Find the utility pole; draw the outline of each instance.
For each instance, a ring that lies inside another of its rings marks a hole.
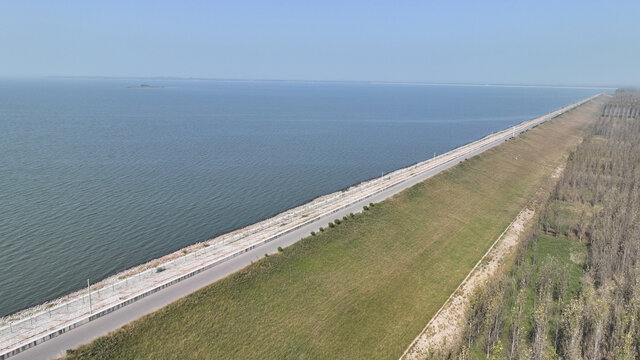
[[[90,312],[90,316],[92,313],[92,306],[91,295],[90,282],[88,278],[87,280],[87,284],[89,300]]]

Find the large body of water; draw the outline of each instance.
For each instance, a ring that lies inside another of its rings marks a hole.
[[[528,119],[534,118],[600,91],[582,89],[428,86],[350,83],[314,83],[178,81],[150,82],[166,88],[124,88],[138,82],[123,80],[0,80],[0,316],[83,287],[88,277],[94,281],[198,241],[253,223],[321,195],[420,161]]]

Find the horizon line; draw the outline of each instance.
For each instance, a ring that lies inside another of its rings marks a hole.
[[[377,85],[403,85],[426,86],[442,86],[495,87],[541,88],[593,89],[613,90],[623,88],[628,88],[633,86],[590,85],[545,84],[525,83],[507,83],[475,82],[439,82],[417,81],[396,81],[374,80],[325,80],[303,79],[276,79],[264,78],[260,79],[242,78],[189,77],[177,76],[111,76],[89,75],[42,75],[38,76],[0,76],[0,78],[27,79],[47,78],[48,79],[80,79],[131,80],[180,81],[207,81],[230,82],[281,82],[304,83],[363,83]]]

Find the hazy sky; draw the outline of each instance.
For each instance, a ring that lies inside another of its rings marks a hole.
[[[260,1],[227,0],[223,1],[116,1],[47,1],[1,0],[0,5],[0,77],[41,76],[161,76],[261,79],[353,80],[590,85],[640,85],[640,1],[454,1],[332,1],[328,0]]]

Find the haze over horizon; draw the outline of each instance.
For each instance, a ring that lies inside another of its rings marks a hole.
[[[579,86],[632,86],[640,84],[640,69],[635,65],[640,49],[634,45],[640,37],[640,28],[636,26],[635,15],[640,13],[640,4],[629,1],[604,2],[552,1],[431,3],[354,1],[347,3],[330,1],[314,4],[285,1],[265,3],[247,0],[230,3],[198,1],[177,4],[166,1],[90,3],[73,0],[64,3],[4,1],[0,5],[0,46],[3,50],[0,77],[40,77],[44,76],[157,78],[162,77],[263,80],[361,81]]]

